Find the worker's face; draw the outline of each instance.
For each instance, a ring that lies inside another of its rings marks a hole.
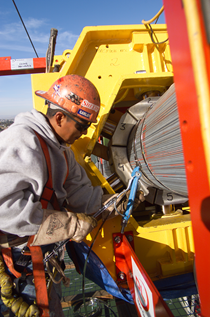
[[[87,122],[74,117],[70,118],[68,116],[64,116],[62,119],[61,124],[61,128],[59,129],[59,133],[57,132],[59,136],[62,140],[63,141],[68,144],[72,144],[84,134],[85,136],[87,133],[87,131],[89,124],[87,124]]]

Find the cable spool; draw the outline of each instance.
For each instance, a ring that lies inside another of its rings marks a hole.
[[[141,170],[148,180],[153,183],[154,187],[164,190],[168,190],[179,195],[188,196],[185,169],[179,121],[174,84],[172,85],[168,91],[151,107],[147,111],[142,119],[139,121],[128,140],[128,158],[133,169],[138,163]]]
[[[184,161],[176,97],[174,84],[160,97],[155,97],[147,98],[128,109],[119,122],[112,139],[112,143],[111,150],[116,174],[118,175],[126,186],[133,170],[139,164],[142,175],[139,186],[143,191],[147,201],[161,205],[165,205],[183,203],[188,200],[188,195]]]

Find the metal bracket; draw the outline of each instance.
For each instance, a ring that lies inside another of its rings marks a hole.
[[[136,307],[137,312],[139,316],[166,317],[173,317],[173,315],[165,302],[161,296],[153,283],[142,265],[136,255],[132,246],[134,242],[133,239],[133,232],[126,232],[125,234],[117,233],[113,233],[113,241],[118,281],[126,281],[128,285]],[[128,236],[132,236],[131,241],[128,241]]]

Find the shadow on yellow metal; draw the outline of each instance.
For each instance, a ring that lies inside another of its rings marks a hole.
[[[101,98],[101,107],[97,123],[92,125],[88,130],[88,134],[76,141],[72,146],[76,159],[85,169],[94,186],[99,185],[109,193],[115,193],[106,179],[91,160],[91,154],[114,110],[123,113],[130,107],[143,99],[145,94],[153,92],[157,95],[163,94],[173,82],[173,72],[169,45],[166,26],[154,24],[153,29],[153,38],[151,34],[151,30],[145,25],[101,26],[84,28],[73,50],[66,50],[61,56],[54,56],[54,61],[50,73],[32,75],[32,90],[34,107],[39,111],[46,112],[46,108],[42,99],[35,96],[34,90],[48,90],[55,80],[68,74],[78,74],[91,80],[98,90]],[[178,215],[169,217],[165,216],[158,219],[152,219],[145,223],[136,221],[134,217],[130,218],[126,231],[133,231],[135,252],[150,276],[153,280],[168,276],[189,272],[193,270],[194,249],[191,226],[190,215]],[[104,263],[112,276],[116,279],[112,234],[121,231],[121,217],[117,217],[106,222],[98,237],[93,249]],[[97,228],[87,238],[88,245],[96,233]],[[55,65],[59,65],[59,72],[53,72]],[[118,122],[111,121],[113,131]]]
[[[194,253],[194,248],[190,215],[178,215],[174,216],[165,216],[145,222],[138,222],[131,216],[129,223],[125,231],[133,231],[134,246],[134,250],[137,256],[152,280],[155,280],[180,274],[188,273],[193,271]],[[112,233],[119,233],[121,229],[121,216],[116,217],[107,221],[98,237],[93,249],[106,266],[112,276],[115,280],[117,279],[115,266],[115,262],[113,248],[113,242]],[[95,236],[97,229],[95,229],[87,238],[86,243],[90,245],[94,236]]]

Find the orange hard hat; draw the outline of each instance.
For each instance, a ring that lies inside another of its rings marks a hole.
[[[95,123],[97,122],[97,116],[99,112],[100,108],[100,97],[98,92],[95,86],[87,79],[81,76],[74,74],[70,75],[67,75],[56,80],[46,93],[46,91],[35,91],[35,94],[45,99],[49,102],[57,105],[73,115],[87,121]]]

